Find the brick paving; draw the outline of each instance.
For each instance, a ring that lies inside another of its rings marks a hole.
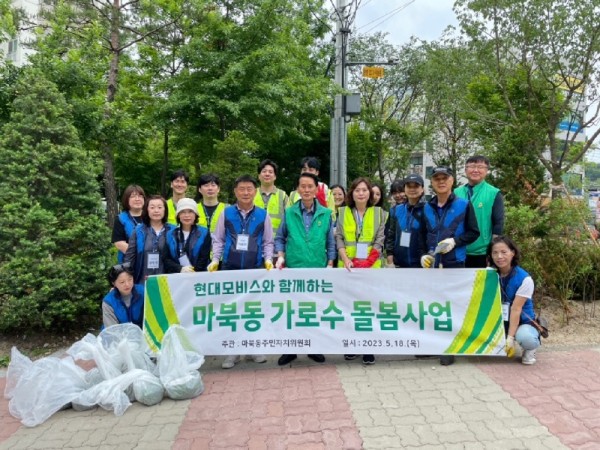
[[[157,406],[147,407],[134,403],[121,418],[99,408],[82,412],[64,409],[36,428],[26,428],[8,414],[8,402],[0,397],[0,449],[221,449],[375,449],[379,448],[458,449],[600,449],[600,349],[560,351],[544,347],[535,366],[527,367],[505,358],[458,358],[453,366],[441,367],[436,359],[422,360],[406,357],[380,356],[375,366],[363,367],[359,360],[345,362],[341,356],[328,356],[326,364],[318,365],[302,357],[287,367],[277,368],[275,354],[263,365],[244,361],[229,371],[220,370],[221,358],[208,358],[202,369],[206,392],[192,401],[174,401],[166,399]],[[4,391],[5,381],[0,370],[0,391]]]

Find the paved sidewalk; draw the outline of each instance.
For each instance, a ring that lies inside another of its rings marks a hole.
[[[329,356],[325,364],[319,366],[302,355],[288,367],[279,368],[276,364],[277,356],[271,355],[266,365],[245,361],[228,371],[220,369],[221,358],[209,358],[202,368],[205,392],[192,401],[174,401],[166,399],[157,406],[147,407],[134,403],[121,418],[101,409],[83,412],[68,410],[60,411],[39,427],[26,428],[8,414],[8,402],[0,397],[0,449],[56,449],[78,448],[101,449],[354,449],[393,449],[397,448],[440,449],[600,449],[600,348],[563,350],[543,348],[535,366],[524,366],[516,361],[503,358],[461,357],[453,366],[441,367],[437,359],[417,360],[412,357],[378,357],[375,366],[362,367],[359,359],[347,362],[340,356]],[[5,380],[0,373],[0,392],[4,390]]]

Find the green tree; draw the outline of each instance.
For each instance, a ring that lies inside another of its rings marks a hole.
[[[348,173],[350,179],[359,175],[372,177],[384,181],[391,181],[405,173],[409,158],[425,137],[425,130],[415,113],[416,106],[423,91],[423,87],[420,72],[425,54],[421,45],[414,41],[400,48],[391,45],[382,32],[371,36],[359,36],[352,41],[348,58],[351,61],[383,62],[394,61],[394,65],[385,67],[385,76],[379,80],[362,77],[362,66],[351,66],[349,73],[349,85],[361,94],[362,109],[356,123],[349,127],[348,148]]]
[[[246,174],[256,177],[256,169],[260,161],[255,157],[258,148],[257,144],[238,131],[232,131],[224,141],[217,140],[215,143],[215,150],[219,153],[219,158],[201,167],[202,173],[218,173],[221,181],[221,189],[220,200],[233,204],[236,200],[233,191],[234,182],[237,177],[241,175]]]
[[[226,139],[231,131],[239,131],[258,146],[256,157],[270,157],[288,168],[292,160],[293,172],[297,174],[298,148],[310,148],[309,142],[318,136],[323,127],[323,116],[328,117],[327,107],[330,101],[331,81],[324,77],[325,71],[313,50],[324,31],[315,17],[323,15],[323,0],[229,0],[215,2],[214,7],[196,27],[190,29],[189,43],[182,51],[184,67],[172,81],[179,87],[170,96],[169,106],[180,137],[186,139],[179,147],[188,153],[192,159],[203,163],[216,162],[220,159],[215,143]]]
[[[540,162],[550,174],[554,185],[562,185],[562,175],[581,160],[600,134],[600,129],[589,129],[597,120],[599,113],[600,92],[598,88],[600,76],[598,61],[600,57],[600,27],[596,17],[600,10],[600,0],[516,0],[512,1],[482,0],[456,0],[455,7],[464,34],[474,46],[491,46],[494,57],[489,73],[493,84],[497,86],[500,94],[499,99],[504,102],[510,119],[505,122],[506,126],[519,127],[519,106],[515,104],[515,100],[533,105],[540,111],[544,111],[544,140],[537,155]],[[522,90],[524,95],[516,98],[509,93],[514,79],[523,79]],[[584,118],[583,109],[589,112]]]
[[[431,43],[426,45],[427,57],[422,70],[424,96],[421,105],[423,120],[429,130],[430,147],[435,165],[448,165],[457,173],[461,172],[466,158],[478,148],[477,139],[473,131],[474,122],[478,119],[472,114],[472,107],[467,97],[467,87],[473,78],[480,71],[485,59],[485,52],[476,53],[473,48],[457,39],[445,37],[438,42]]]
[[[105,225],[96,175],[98,169],[80,144],[76,130],[71,122],[71,109],[55,86],[46,80],[41,72],[31,69],[18,83],[10,121],[3,126],[0,141],[0,163],[4,169],[0,182],[0,330],[30,328],[58,329],[80,324],[83,315],[97,313],[98,299],[106,289],[103,275],[106,270],[110,244],[108,231]]]

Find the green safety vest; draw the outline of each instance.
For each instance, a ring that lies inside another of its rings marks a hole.
[[[270,217],[272,224],[274,236],[275,236],[283,218],[286,206],[288,200],[287,195],[284,190],[276,189],[274,193],[270,195],[266,208],[259,188],[254,199],[254,204],[258,207],[266,209]]]
[[[482,182],[473,187],[473,193],[470,199],[468,197],[468,189],[466,185],[458,188],[454,191],[456,197],[469,200],[472,205],[475,212],[480,233],[479,238],[475,241],[467,246],[467,254],[474,255],[485,255],[489,244],[492,238],[492,208],[499,189],[491,185],[485,181]]]
[[[344,206],[339,208],[339,218],[337,224],[337,229],[341,228],[341,231],[344,237],[345,249],[348,258],[352,259],[356,256],[357,248],[357,224],[353,213],[352,208]],[[358,239],[359,243],[368,243],[368,253],[372,250],[377,231],[385,222],[383,209],[379,207],[368,207],[363,218],[362,231]],[[381,268],[382,264],[382,254],[380,257],[371,268]],[[338,267],[344,267],[344,263],[340,258],[338,261]]]
[[[211,222],[212,223],[208,224],[208,219],[205,213],[205,211],[202,203],[200,202],[198,205],[198,213],[199,217],[198,224],[206,228],[208,228],[211,234],[215,232],[218,220],[227,205],[225,203],[219,202],[211,218]]]
[[[287,233],[285,252],[286,265],[291,268],[318,268],[327,266],[327,236],[329,232],[331,223],[331,211],[321,205],[315,200],[315,212],[310,226],[308,232],[306,231],[302,214],[300,202],[294,204],[286,209],[285,214]]]

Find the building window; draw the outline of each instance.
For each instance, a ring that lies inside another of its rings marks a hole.
[[[18,39],[15,38],[8,41],[8,46],[7,59],[12,61],[16,61],[17,57],[18,43]]]

